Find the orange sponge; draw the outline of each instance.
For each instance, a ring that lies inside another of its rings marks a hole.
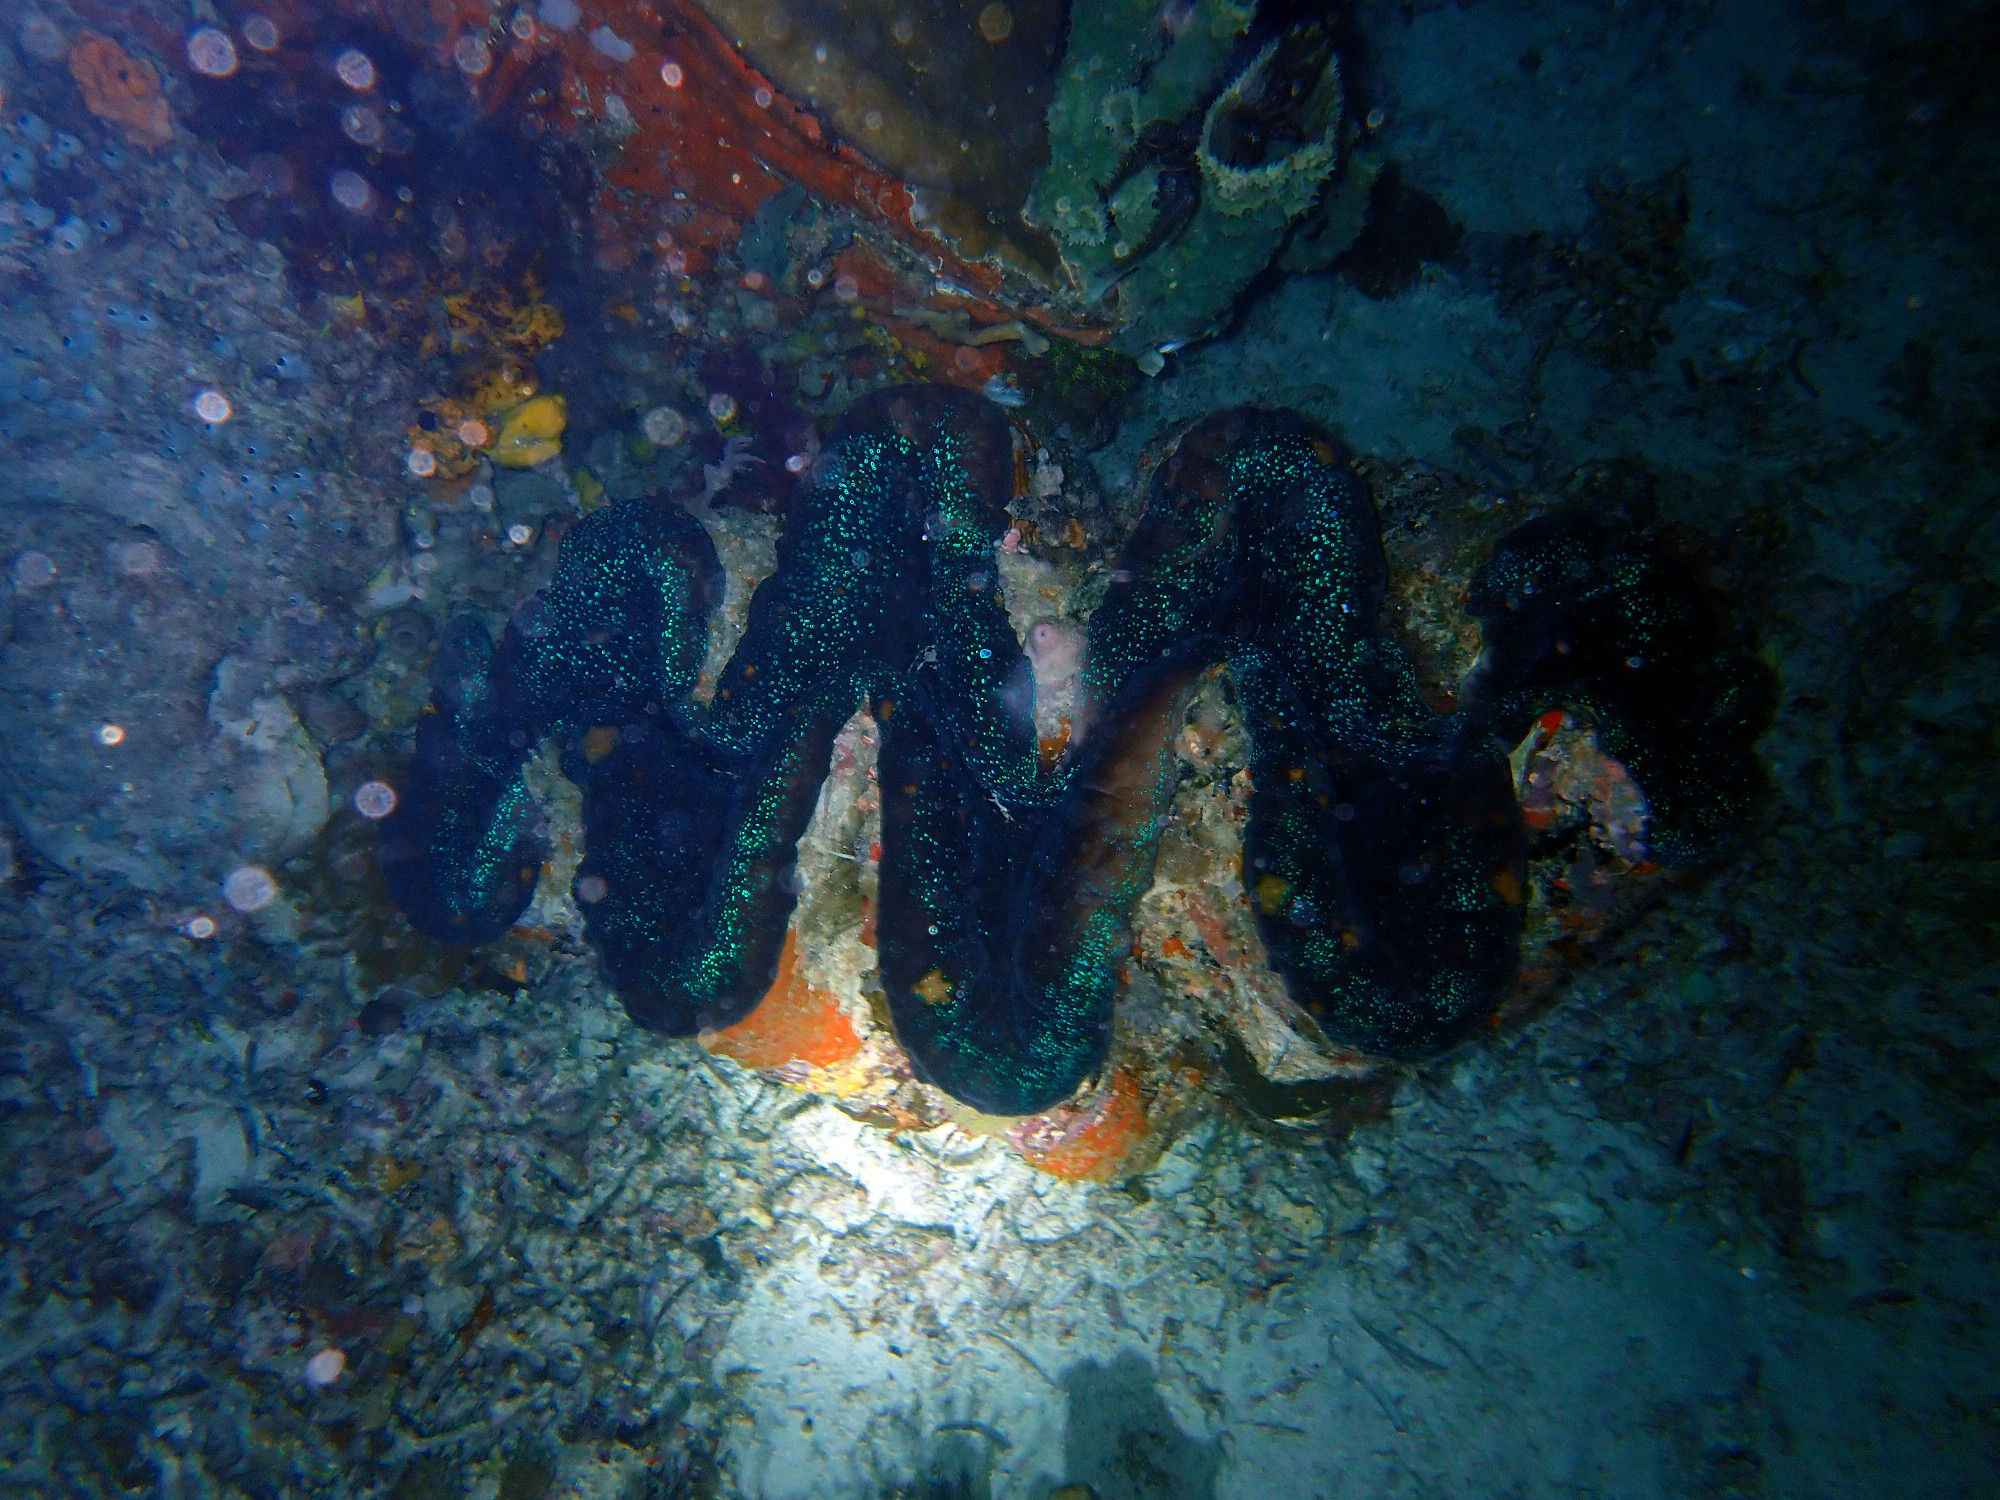
[[[86,105],[93,114],[117,126],[132,144],[155,151],[173,140],[174,129],[170,108],[161,91],[160,72],[147,60],[130,58],[111,38],[86,30],[78,35],[68,54],[68,65],[83,94]]]
[[[1051,1175],[1074,1181],[1107,1181],[1117,1178],[1137,1160],[1148,1141],[1149,1117],[1137,1080],[1123,1065],[1113,1067],[1108,1081],[1093,1095],[1056,1108],[1019,1124],[1008,1136],[1029,1164]]]
[[[809,984],[799,969],[796,930],[787,930],[777,976],[762,1002],[743,1020],[719,1032],[705,1033],[701,1040],[711,1052],[729,1057],[751,1069],[775,1069],[797,1061],[821,1068],[846,1060],[860,1050],[861,1040],[830,992]]]

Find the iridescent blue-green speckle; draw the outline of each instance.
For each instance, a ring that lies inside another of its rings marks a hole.
[[[1290,413],[1232,410],[1197,424],[1155,474],[1147,508],[1090,628],[1078,741],[1055,767],[1042,764],[1032,726],[1033,674],[1009,623],[995,561],[1013,476],[1008,422],[994,404],[941,386],[880,392],[850,410],[794,502],[774,575],[755,595],[746,633],[706,710],[689,700],[719,582],[714,550],[692,520],[645,501],[600,510],[565,538],[555,581],[519,611],[496,648],[475,624],[450,631],[399,808],[383,828],[394,896],[426,934],[474,943],[501,933],[527,905],[541,854],[520,768],[537,741],[556,735],[584,799],[586,928],[635,1019],[676,1035],[740,1019],[770,987],[795,897],[791,870],[841,723],[865,703],[879,722],[883,830],[877,949],[893,1027],[919,1075],[980,1110],[1023,1115],[1059,1102],[1102,1066],[1135,914],[1178,781],[1174,744],[1196,678],[1224,662],[1254,748],[1244,879],[1274,964],[1331,1041],[1406,1058],[1449,1046],[1489,1013],[1518,966],[1526,840],[1504,757],[1535,715],[1558,703],[1589,716],[1648,793],[1656,858],[1698,860],[1739,821],[1758,782],[1750,747],[1769,707],[1761,675],[1687,578],[1609,522],[1545,517],[1504,538],[1472,590],[1488,648],[1456,714],[1435,715],[1420,697],[1409,660],[1382,627],[1386,565],[1367,487],[1327,436]]]

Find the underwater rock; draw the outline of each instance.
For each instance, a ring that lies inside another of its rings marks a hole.
[[[325,823],[330,812],[327,780],[318,750],[284,696],[266,690],[269,669],[235,656],[225,658],[216,668],[216,686],[208,701],[208,717],[231,750],[234,766],[226,813],[234,845],[248,857],[275,861],[300,852]]]
[[[401,454],[397,413],[408,408],[406,380],[370,338],[326,337],[301,315],[278,251],[240,236],[219,206],[235,175],[199,138],[155,154],[134,150],[70,99],[71,116],[93,139],[87,167],[59,167],[93,232],[83,249],[38,251],[48,272],[23,281],[17,253],[0,385],[9,481],[0,496],[14,628],[0,651],[0,794],[17,829],[51,863],[100,889],[124,886],[187,903],[217,932],[242,920],[222,901],[222,881],[246,863],[281,870],[326,819],[329,786],[293,708],[358,666],[364,646],[346,609],[395,536],[395,511],[382,490]],[[23,107],[10,114],[10,138],[43,137],[45,155],[71,156],[67,134]],[[68,97],[72,81],[60,65],[37,74],[39,91]]]
[[[1032,1115],[1066,1098],[1105,1062],[1138,903],[1148,890],[1178,782],[1189,695],[1214,664],[1226,662],[1252,750],[1243,878],[1272,967],[1330,1043],[1383,1057],[1422,1057],[1459,1040],[1493,1011],[1519,968],[1527,836],[1504,751],[1554,704],[1588,713],[1646,790],[1649,851],[1662,862],[1698,861],[1726,836],[1759,784],[1750,748],[1769,705],[1757,671],[1684,578],[1604,518],[1542,518],[1507,536],[1472,586],[1488,652],[1453,715],[1426,706],[1407,656],[1380,628],[1386,566],[1368,488],[1327,438],[1292,414],[1237,410],[1198,423],[1154,477],[1150,506],[1090,624],[1076,731],[1053,767],[1044,762],[1033,718],[1035,671],[997,593],[1013,461],[1005,418],[989,402],[938,386],[887,390],[852,407],[795,507],[773,579],[753,597],[748,629],[705,710],[689,703],[719,587],[713,543],[686,518],[642,501],[601,509],[565,538],[553,586],[519,610],[497,649],[471,619],[453,628],[396,812],[383,823],[384,870],[397,901],[428,936],[473,943],[503,933],[531,898],[543,844],[520,768],[536,741],[554,734],[582,794],[585,851],[574,889],[610,979],[640,1023],[674,1034],[734,1026],[771,992],[782,971],[800,886],[798,846],[819,802],[840,728],[864,701],[879,728],[880,886],[874,933],[893,1031],[917,1076],[987,1115]]]
[[[17,601],[15,634],[0,657],[0,726],[7,743],[6,813],[45,856],[74,874],[115,878],[145,891],[213,894],[225,874],[241,860],[275,863],[301,850],[328,817],[328,788],[319,754],[281,694],[271,688],[272,665],[231,655],[216,666],[214,612],[175,577],[132,579],[92,569],[65,547],[63,583],[37,598]]]

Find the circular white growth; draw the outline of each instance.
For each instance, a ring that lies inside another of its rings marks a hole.
[[[461,36],[454,45],[453,56],[456,66],[463,72],[472,77],[480,77],[489,71],[493,60],[492,48],[484,36],[468,33]]]
[[[246,41],[252,48],[261,52],[273,52],[280,44],[280,35],[274,22],[264,15],[251,15],[242,24],[242,32]]]
[[[359,49],[350,48],[340,53],[335,62],[335,72],[344,84],[358,91],[372,88],[376,80],[376,71],[371,59]]]
[[[359,104],[346,106],[341,113],[340,120],[343,133],[356,144],[369,147],[379,144],[383,138],[384,128],[380,115],[372,108]]]
[[[366,180],[360,174],[348,169],[342,169],[332,174],[329,183],[329,191],[336,202],[352,211],[359,212],[367,208],[372,200],[373,192]]]
[[[238,911],[247,913],[256,911],[269,904],[277,894],[276,882],[268,872],[258,866],[244,866],[234,871],[226,878],[223,888],[224,896],[229,905]]]
[[[212,426],[221,424],[229,420],[232,414],[231,403],[219,392],[211,389],[200,392],[194,399],[193,405],[196,415],[203,421]]]
[[[22,553],[16,558],[13,568],[13,579],[16,589],[23,591],[33,591],[47,586],[54,581],[56,570],[53,560],[46,554],[39,551],[30,550]]]
[[[197,28],[189,37],[186,44],[186,53],[191,66],[197,71],[207,76],[219,78],[231,76],[238,68],[238,55],[234,44],[226,33],[212,26]]]
[[[327,1348],[319,1351],[309,1358],[304,1368],[303,1375],[306,1384],[316,1390],[325,1390],[338,1382],[344,1373],[347,1365],[345,1352],[337,1348]]]
[[[162,553],[158,544],[151,542],[118,543],[110,549],[111,560],[121,573],[134,577],[150,576],[161,572]]]
[[[32,15],[22,24],[20,33],[23,48],[40,61],[53,63],[62,60],[68,50],[69,40],[62,28],[46,16]]]
[[[388,816],[397,804],[397,797],[393,788],[386,783],[378,780],[371,780],[358,787],[353,798],[353,805],[362,816],[372,820],[379,820]]]
[[[647,440],[660,447],[672,447],[678,445],[686,436],[687,426],[685,418],[673,407],[661,406],[648,411],[642,419],[642,430]]]

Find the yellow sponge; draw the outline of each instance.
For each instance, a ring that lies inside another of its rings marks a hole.
[[[532,467],[558,455],[561,450],[561,435],[566,425],[567,405],[564,396],[544,393],[514,408],[504,416],[497,436],[485,450],[494,463],[507,467]]]

